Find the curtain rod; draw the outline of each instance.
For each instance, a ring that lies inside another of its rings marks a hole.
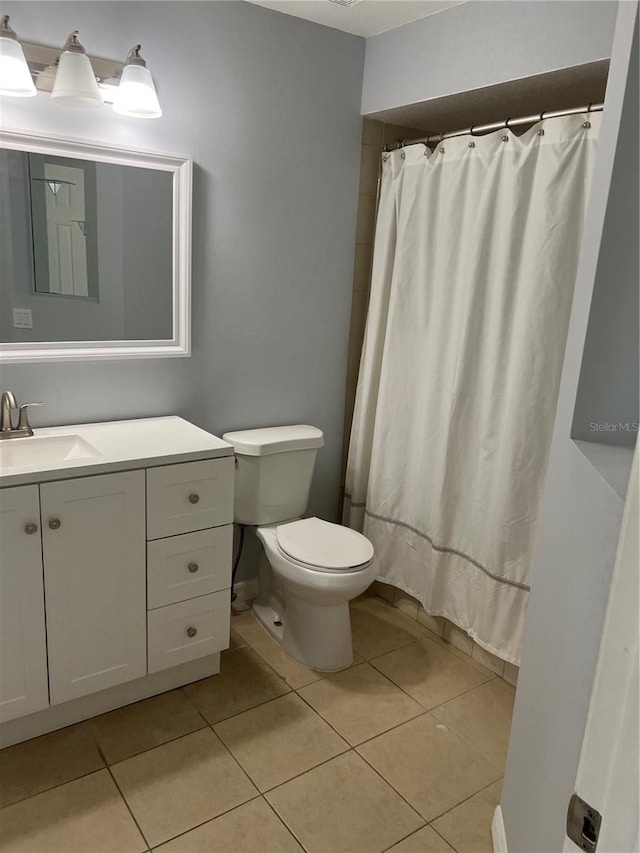
[[[386,145],[383,151],[391,151],[414,144],[422,144],[437,143],[446,139],[466,135],[478,135],[522,125],[533,124],[544,119],[553,118],[584,113],[601,112],[604,107],[603,103],[595,104],[591,103],[586,106],[546,112],[515,118],[509,118],[505,120],[481,125],[474,125],[465,129],[437,134],[413,140],[404,140]]]

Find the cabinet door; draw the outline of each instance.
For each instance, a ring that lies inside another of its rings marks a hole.
[[[143,676],[146,672],[145,525],[144,471],[133,471],[44,484],[41,489],[45,589],[46,593],[48,652],[51,704],[57,704]]]
[[[47,671],[43,581],[38,486],[31,486],[3,489],[0,494],[0,723],[44,709],[49,703]]]

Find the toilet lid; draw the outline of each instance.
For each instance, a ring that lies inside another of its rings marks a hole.
[[[344,570],[367,563],[373,558],[374,552],[372,544],[366,537],[354,530],[313,517],[279,525],[276,530],[277,542],[282,551],[293,559],[305,564],[325,569]]]

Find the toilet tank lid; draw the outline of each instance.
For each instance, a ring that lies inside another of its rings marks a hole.
[[[322,447],[324,443],[322,430],[308,425],[292,425],[228,432],[223,435],[223,440],[234,446],[236,454],[251,456],[260,456],[294,450],[302,450]]]

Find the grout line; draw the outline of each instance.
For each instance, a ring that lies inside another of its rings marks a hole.
[[[455,649],[466,658],[474,662],[467,664],[483,674],[483,670],[487,672],[491,672],[494,678],[497,678],[504,682],[515,689],[517,688],[508,682],[504,677],[504,667],[502,674],[498,674],[488,666],[484,664],[480,661],[474,658],[472,654],[468,654],[454,644],[445,639],[444,634],[440,636],[424,625],[416,618],[411,617],[407,612],[396,606],[394,602],[391,602],[374,592],[370,597],[375,598],[396,611],[402,614],[412,622],[414,622],[426,630],[434,637],[438,639],[442,643]],[[445,619],[445,620],[455,627],[464,632],[464,629],[460,628],[452,622],[446,617],[436,617]],[[508,662],[500,658],[496,655],[491,655],[503,661],[505,667]],[[451,652],[448,652],[460,660],[463,660]],[[478,645],[471,637],[474,647]],[[419,609],[421,605],[420,602],[417,602]],[[392,587],[395,591],[398,588]],[[404,593],[405,595],[409,595],[408,593]],[[463,662],[467,663],[464,659]],[[445,649],[443,650],[447,651],[449,650]],[[491,654],[488,651],[487,654]]]
[[[310,704],[306,698],[295,691],[299,696],[311,709],[316,714],[337,734],[349,744],[350,749],[355,750],[366,743],[392,731],[429,713],[429,711],[423,708],[420,703],[415,702],[420,706],[422,710],[413,716],[375,734],[355,744],[351,744],[347,739],[345,735],[341,733],[338,729],[315,708]],[[409,696],[408,698],[414,698]]]
[[[110,776],[124,803],[142,838],[146,845],[148,850],[151,850],[151,845],[136,818],[134,813],[118,783],[110,767],[106,767]]]
[[[276,818],[284,827],[297,842],[304,851],[307,851],[307,848],[303,845],[302,841],[299,837],[294,831],[292,827],[290,827],[286,821],[277,811],[274,807],[267,799],[263,794],[262,799],[266,804],[269,809],[273,812]]]
[[[448,703],[494,680],[495,676],[465,689],[459,693],[447,699],[432,706],[427,707],[415,697],[409,693],[388,674],[381,671],[376,665],[373,659],[367,662],[372,666],[382,675],[390,681],[404,693],[424,708],[425,711],[431,711],[440,706]]]
[[[423,822],[423,826],[428,824],[427,820],[409,800],[387,779],[383,775],[379,770],[369,762],[365,756],[355,750],[354,750],[359,757],[370,767],[379,778],[401,798],[404,802]],[[418,827],[420,830],[422,827]]]
[[[261,798],[261,796],[258,792],[256,795],[227,809],[212,817],[208,818],[177,834],[160,842],[156,846],[153,850],[156,851],[161,849],[161,847],[207,824],[212,822],[225,815],[249,803]]]
[[[490,787],[503,779],[503,774],[499,778],[494,780],[468,796],[453,806],[447,809],[430,820],[428,823],[430,827],[432,823],[449,813],[470,800]],[[446,841],[452,846],[450,841]],[[436,831],[438,830],[434,827],[432,827]],[[442,833],[438,833],[443,837]]]

